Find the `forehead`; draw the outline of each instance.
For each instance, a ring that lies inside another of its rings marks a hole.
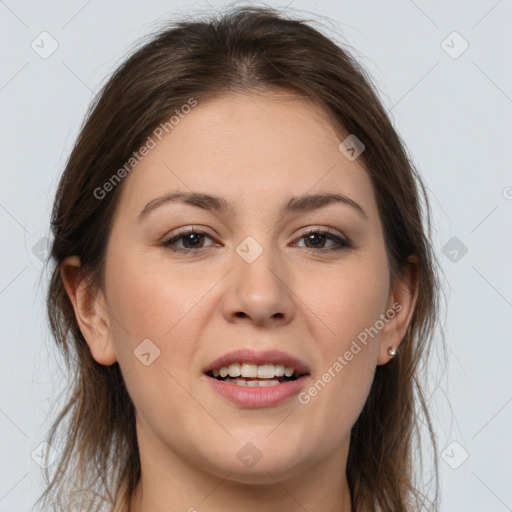
[[[135,167],[124,185],[123,202],[136,206],[158,194],[170,193],[177,190],[221,195],[238,204],[242,202],[260,207],[280,198],[323,192],[341,192],[362,202],[374,202],[373,191],[370,179],[360,160],[350,161],[338,148],[344,136],[334,130],[325,111],[311,102],[289,94],[241,94],[225,96],[198,104],[171,129]],[[370,210],[375,205],[367,205]]]

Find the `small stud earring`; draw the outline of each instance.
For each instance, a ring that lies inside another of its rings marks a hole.
[[[388,350],[389,355],[392,357],[394,357],[396,355],[397,351],[397,347],[390,347]]]

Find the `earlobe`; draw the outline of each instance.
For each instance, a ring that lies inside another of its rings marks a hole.
[[[393,357],[399,357],[401,343],[406,334],[412,318],[416,304],[418,292],[419,278],[419,268],[418,261],[416,256],[410,256],[404,265],[402,274],[391,290],[388,302],[388,312],[393,311],[393,315],[385,329],[381,332],[380,344],[380,348],[377,365],[382,365],[388,363]]]
[[[68,296],[73,306],[78,325],[88,345],[94,359],[100,364],[108,366],[114,364],[117,359],[111,339],[110,322],[103,292],[89,283],[81,268],[81,263],[78,256],[71,256],[62,261],[61,268],[61,277]]]

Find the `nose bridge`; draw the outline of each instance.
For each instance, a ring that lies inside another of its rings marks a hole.
[[[236,247],[236,255],[234,263],[236,272],[238,276],[237,285],[247,293],[260,294],[264,294],[268,296],[278,294],[281,290],[282,282],[279,276],[280,271],[282,272],[281,258],[277,251],[273,250],[272,244],[267,236],[264,241],[262,236],[258,237],[261,243],[251,236],[249,236]]]
[[[292,302],[289,288],[286,284],[287,274],[282,255],[273,247],[268,237],[261,235],[258,242],[254,236],[247,236],[236,248],[233,254],[233,270],[226,290],[225,307],[225,313],[231,317],[247,316],[260,323],[275,318],[289,319],[292,313]]]

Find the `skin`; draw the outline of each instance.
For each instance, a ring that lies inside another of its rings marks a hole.
[[[350,431],[366,401],[377,365],[389,362],[388,347],[398,346],[405,334],[416,301],[417,269],[410,264],[399,282],[391,284],[382,228],[372,183],[359,158],[352,162],[337,149],[341,139],[320,109],[298,97],[268,93],[264,95],[230,95],[197,106],[125,178],[107,249],[104,288],[88,290],[77,256],[69,257],[62,266],[62,275],[78,321],[95,360],[106,366],[118,361],[135,405],[142,474],[131,512],[265,510],[350,511],[350,496],[345,474]],[[241,408],[213,392],[201,371],[206,364],[237,348],[282,349],[307,363],[311,372],[306,389],[342,356],[361,332],[370,327],[397,301],[402,308],[308,404],[301,404],[295,396],[275,406],[255,409]],[[166,203],[137,220],[139,213],[150,201],[175,191],[222,195],[235,210],[227,215],[180,203]],[[281,216],[279,210],[293,195],[339,192],[350,197],[364,209],[367,219],[349,205],[335,203],[312,211]],[[303,237],[306,228],[330,228],[335,236],[348,238],[354,246],[333,251],[336,241]],[[160,244],[186,226],[207,232],[208,237],[178,239],[177,245],[189,253],[178,253]],[[242,259],[235,249],[249,235],[264,249],[252,264]],[[160,356],[146,367],[133,352],[145,338],[160,348]],[[248,469],[236,455],[248,441],[257,447],[262,459]]]

